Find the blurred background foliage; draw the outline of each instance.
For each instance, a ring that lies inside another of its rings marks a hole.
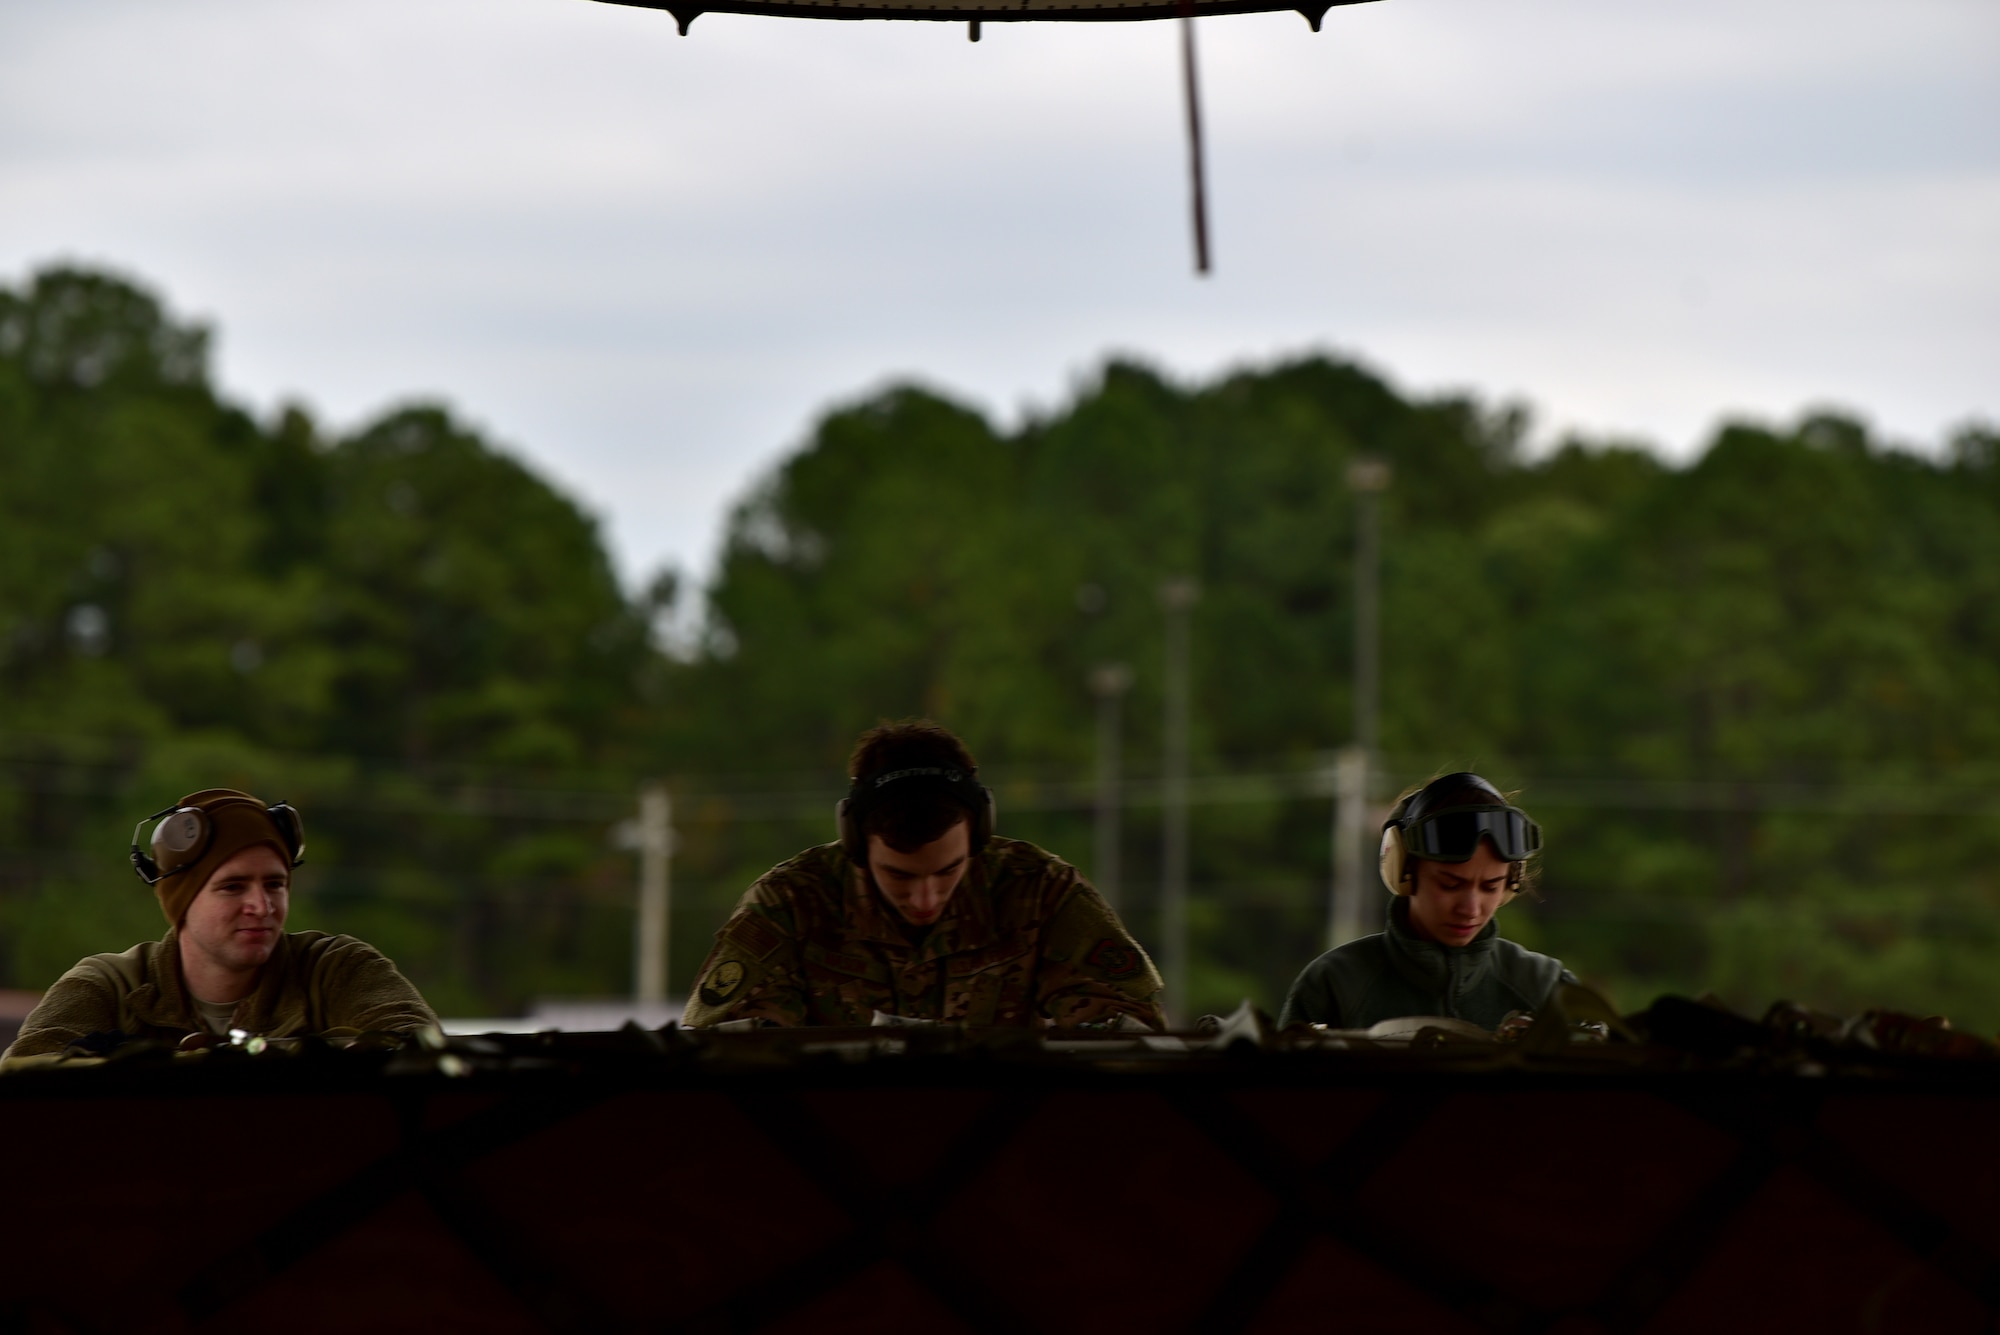
[[[1889,445],[1851,417],[1820,413],[1785,429],[1730,423],[1685,467],[1626,443],[1575,441],[1527,453],[1528,414],[1455,396],[1412,402],[1358,365],[1314,356],[1189,386],[1116,360],[1063,406],[1007,432],[933,390],[897,387],[837,409],[736,507],[711,586],[698,590],[668,571],[635,595],[620,589],[591,516],[443,406],[405,405],[350,434],[331,434],[296,407],[261,422],[213,388],[203,329],[174,318],[139,284],[105,271],[52,267],[0,300],[0,987],[40,988],[80,956],[158,934],[165,924],[122,858],[133,822],[188,790],[225,783],[299,804],[309,828],[292,925],[353,932],[385,948],[446,1014],[509,1014],[539,997],[616,994],[631,987],[634,856],[618,834],[645,779],[666,779],[675,797],[673,979],[685,983],[740,890],[778,859],[829,836],[847,748],[876,718],[929,714],[964,734],[998,791],[1003,831],[1039,841],[1090,871],[1097,666],[1127,664],[1122,909],[1143,940],[1156,925],[1164,578],[1193,576],[1193,1010],[1276,1002],[1325,934],[1333,749],[1351,740],[1355,510],[1346,465],[1369,454],[1394,468],[1382,511],[1382,798],[1443,768],[1473,767],[1515,790],[1549,832],[1540,899],[1507,908],[1502,927],[1636,1009],[1658,991],[1711,992],[1752,1011],[1781,996],[1839,1012],[1882,1006],[2000,1024],[2000,435],[1974,426],[1922,455]]]

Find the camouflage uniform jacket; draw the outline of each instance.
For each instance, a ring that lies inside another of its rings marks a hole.
[[[834,843],[813,848],[779,865],[751,887],[718,935],[687,1005],[684,1022],[695,1027],[735,1019],[757,1019],[782,1025],[867,1026],[875,1012],[980,1025],[1093,1024],[1129,1016],[1153,1028],[1165,1027],[1158,999],[1162,983],[1151,962],[1100,895],[1069,865],[1027,842],[995,837],[972,863],[938,921],[914,945],[902,921]]]

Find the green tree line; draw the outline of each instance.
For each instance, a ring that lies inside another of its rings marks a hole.
[[[294,921],[364,935],[391,953],[446,1012],[505,1014],[537,996],[616,993],[630,987],[632,855],[612,836],[639,781],[663,777],[676,794],[674,977],[685,982],[742,886],[781,856],[828,837],[846,747],[874,719],[925,713],[962,732],[998,788],[1004,831],[1043,842],[1090,872],[1096,666],[1128,664],[1122,907],[1144,940],[1156,923],[1163,579],[1193,577],[1193,771],[1244,781],[1193,811],[1191,1010],[1276,1000],[1324,934],[1331,811],[1321,772],[1352,731],[1355,513],[1346,466],[1366,454],[1394,470],[1382,503],[1382,791],[1462,766],[1516,789],[1549,832],[1541,898],[1508,907],[1502,925],[1636,1008],[1658,991],[1713,992],[1753,1010],[1780,996],[1842,1012],[1887,1005],[1996,1028],[2000,1019],[2000,547],[2000,437],[1972,426],[1923,453],[1892,446],[1854,417],[1817,413],[1785,427],[1730,422],[1685,466],[1615,441],[1526,450],[1527,414],[1457,395],[1413,400],[1357,364],[1314,355],[1190,385],[1113,361],[1065,405],[1007,431],[935,390],[897,387],[835,409],[734,508],[709,586],[621,590],[588,514],[441,405],[402,406],[345,435],[292,408],[261,420],[216,391],[203,333],[128,278],[52,267],[0,299],[0,984],[39,988],[79,955],[158,932],[157,909],[118,857],[135,819],[186,789],[227,782],[299,803],[310,826]],[[663,616],[699,629],[662,643]]]

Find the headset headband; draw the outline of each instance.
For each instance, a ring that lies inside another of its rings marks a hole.
[[[864,781],[869,789],[879,789],[892,782],[914,777],[939,777],[949,784],[958,784],[974,778],[975,774],[953,767],[912,767],[882,773]],[[860,788],[864,780],[855,780],[855,787]]]
[[[302,825],[295,808],[282,800],[267,805],[246,795],[168,807],[138,821],[133,834],[129,858],[136,873],[148,886],[197,866],[213,841],[215,825],[209,811],[223,806],[243,804],[257,808],[270,820],[284,847],[289,864],[295,868],[303,862],[304,846]],[[172,853],[178,865],[162,871],[161,859],[142,850],[141,837],[148,822],[159,822],[149,843],[153,854]]]
[[[981,853],[993,831],[997,808],[991,791],[978,781],[977,770],[951,766],[912,766],[853,778],[848,796],[836,806],[836,821],[842,847],[856,865],[867,865],[867,840],[862,827],[868,814],[885,799],[884,790],[891,785],[915,780],[934,791],[944,793],[968,809],[971,854]]]
[[[1436,800],[1446,794],[1453,794],[1471,789],[1489,794],[1495,804],[1502,806],[1510,805],[1504,795],[1487,780],[1472,772],[1459,772],[1445,775],[1431,781],[1416,793],[1411,795],[1390,818],[1389,822],[1405,828],[1413,821],[1427,814]]]
[[[923,786],[942,791],[963,804],[976,816],[986,808],[991,799],[990,792],[977,780],[977,771],[951,766],[914,766],[856,778],[852,781],[846,805],[850,817],[858,821],[885,799],[884,789],[894,784],[915,780],[926,781]]]

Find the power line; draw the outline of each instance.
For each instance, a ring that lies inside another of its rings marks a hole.
[[[1970,767],[1959,775],[1907,783],[1644,777],[1540,772],[1528,761],[1487,764],[1487,772],[1508,774],[1529,809],[1574,807],[1604,810],[1916,815],[1942,813],[2000,816],[2000,772]],[[365,814],[480,816],[594,823],[630,818],[642,779],[619,772],[571,772],[561,786],[540,783],[528,772],[453,766],[434,771],[404,770],[388,785],[364,778],[315,782],[307,776],[297,785],[319,811]],[[1335,790],[1331,764],[1293,759],[1234,770],[1105,782],[1104,776],[1052,777],[1047,767],[991,767],[983,772],[1006,813],[1089,812],[1114,793],[1121,807],[1160,808],[1170,800],[1208,807],[1327,800]],[[826,816],[840,782],[791,773],[771,776],[775,785],[752,785],[751,776],[727,776],[728,788],[694,775],[670,777],[678,824],[816,820]],[[55,796],[118,796],[131,786],[137,763],[7,756],[9,738],[0,735],[0,787]],[[1376,758],[1384,779],[1418,781],[1435,769],[1399,757]],[[324,769],[347,758],[293,754],[271,758],[270,768]]]

